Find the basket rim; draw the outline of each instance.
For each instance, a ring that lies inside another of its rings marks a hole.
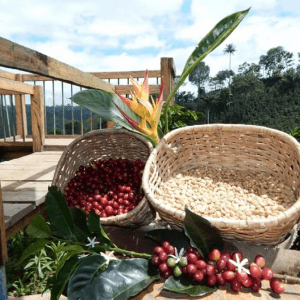
[[[300,154],[300,144],[295,138],[288,134],[282,131],[275,129],[263,126],[256,125],[238,124],[227,124],[215,123],[213,124],[197,125],[187,126],[173,130],[166,134],[160,141],[157,145],[154,150],[159,149],[163,146],[163,143],[165,143],[175,135],[182,132],[189,131],[205,131],[222,130],[228,132],[241,132],[245,130],[245,129],[259,131],[262,133],[266,133],[270,135],[279,136],[295,145]]]
[[[130,131],[125,129],[98,129],[86,133],[79,137],[78,137],[71,142],[63,152],[56,166],[55,173],[54,174],[51,184],[53,186],[59,176],[60,169],[56,167],[59,166],[60,166],[63,161],[64,161],[70,150],[74,148],[74,146],[78,144],[79,141],[86,139],[90,137],[99,135],[104,134],[110,134],[114,133],[119,134],[126,134],[130,136],[132,136],[140,140],[148,146],[150,155],[153,150],[153,146],[151,142],[139,134]]]
[[[266,127],[255,125],[233,124],[209,124],[205,125],[197,125],[180,128],[174,130],[165,135],[151,153],[146,163],[142,179],[142,185],[148,200],[156,209],[168,214],[176,215],[178,217],[183,221],[185,216],[185,212],[174,208],[169,205],[164,205],[157,200],[148,185],[148,181],[151,165],[161,147],[168,148],[167,144],[169,140],[173,138],[177,133],[181,133],[187,131],[207,131],[219,130],[235,132],[241,132],[245,130],[253,130],[257,132],[265,133],[279,136],[284,140],[296,147],[297,153],[300,161],[300,146],[297,140],[293,137],[284,132]],[[220,225],[224,224],[227,227],[231,226],[237,228],[251,228],[255,229],[262,228],[270,228],[268,229],[278,227],[279,222],[291,220],[292,215],[297,215],[299,219],[300,207],[300,195],[296,202],[291,207],[275,216],[262,219],[255,219],[238,220],[226,218],[214,218],[205,216],[205,218],[212,223],[217,223]]]

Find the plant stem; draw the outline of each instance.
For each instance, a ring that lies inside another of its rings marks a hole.
[[[140,253],[132,251],[130,251],[118,248],[119,247],[113,247],[115,248],[108,247],[107,251],[112,251],[122,254],[132,256],[136,256],[147,259],[151,259],[152,255],[144,253]]]
[[[130,256],[135,256],[147,259],[151,259],[152,255],[144,253],[140,253],[132,251],[125,250],[117,247],[111,247],[107,246],[103,248],[108,251],[114,251],[114,252]],[[75,245],[77,245],[85,247],[87,245],[84,243],[73,241],[71,242],[72,243]],[[65,242],[69,242],[70,241],[54,237],[53,237],[55,240]],[[91,249],[93,249],[92,247]]]

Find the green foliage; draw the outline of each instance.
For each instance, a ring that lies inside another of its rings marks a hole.
[[[164,285],[164,289],[170,291],[177,293],[184,294],[186,294],[192,297],[198,297],[206,295],[206,294],[214,292],[217,288],[218,287],[210,287],[204,284],[199,284],[195,283],[192,279],[187,277],[181,276],[178,278],[173,277],[175,276],[170,276],[166,281]]]
[[[108,300],[112,299],[121,300],[126,299],[137,294],[155,280],[159,280],[159,274],[157,270],[153,270],[150,261],[141,258],[129,259],[118,261],[113,261],[107,266],[104,258],[100,255],[94,254],[83,260],[74,273],[69,283],[67,294],[70,299],[78,299],[87,300],[91,299],[100,300]]]
[[[67,207],[62,194],[54,186],[49,188],[46,198],[46,210],[49,217],[50,227],[41,216],[37,216],[27,230],[31,237],[37,237],[35,245],[45,245],[41,250],[37,251],[41,246],[28,246],[24,251],[23,258],[30,257],[25,266],[25,279],[14,283],[14,289],[19,293],[28,292],[24,280],[29,278],[34,282],[29,285],[33,287],[35,292],[45,291],[51,286],[51,300],[57,300],[62,293],[67,294],[69,299],[126,299],[137,294],[155,280],[159,279],[158,270],[153,268],[151,261],[152,256],[148,254],[129,251],[120,248],[111,241],[105,233],[101,225],[99,216],[92,212],[85,219],[79,210]],[[222,248],[222,239],[216,228],[203,218],[186,210],[186,216],[184,224],[185,231],[167,230],[156,230],[148,232],[148,236],[159,242],[169,240],[176,248],[184,250],[189,244],[197,247],[200,252],[205,255],[210,248],[218,246]],[[187,287],[185,281],[173,283],[169,281],[166,285],[166,289],[175,289],[179,292],[191,295],[203,295],[215,290],[202,285],[197,285],[189,282]],[[137,258],[117,260],[105,255],[106,250]],[[76,228],[83,233],[87,240],[82,242],[76,234]],[[52,260],[47,256],[47,251],[54,253]]]
[[[239,73],[233,76],[231,86],[224,89],[224,83],[222,78],[215,77],[210,79],[211,92],[203,93],[199,99],[190,94],[188,98],[186,93],[177,93],[176,102],[188,109],[206,112],[206,123],[220,123],[243,124],[248,124],[264,126],[280,130],[297,137],[297,127],[300,123],[300,74],[295,67],[292,71],[273,76],[262,78],[261,73],[261,65],[244,62],[239,68]],[[204,122],[201,118],[198,123]],[[295,127],[295,132],[292,131]]]
[[[169,131],[182,127],[193,125],[197,124],[199,119],[200,118],[204,118],[204,114],[200,112],[196,112],[191,110],[186,110],[184,106],[180,106],[180,105],[175,104],[168,107],[163,108],[162,113],[159,124],[159,126],[162,130],[165,126],[165,118],[163,117],[165,114],[165,110],[168,110],[168,121]]]
[[[10,256],[6,266],[8,277],[8,289],[9,295],[18,297],[20,296],[32,294],[38,294],[50,291],[54,274],[55,273],[60,262],[65,256],[66,252],[62,250],[64,246],[64,243],[58,242],[48,242],[37,250],[32,252],[32,254],[26,257],[25,253],[29,250],[23,252],[23,258],[20,260],[21,253],[17,251],[22,251],[27,244],[27,235],[22,230],[10,241],[12,249],[10,251],[11,256]],[[23,247],[21,249],[17,248],[17,244]],[[17,260],[23,264],[16,263]],[[39,239],[36,242],[43,240]],[[28,246],[31,247],[32,243]],[[30,242],[31,238],[29,238]]]
[[[37,238],[50,238],[52,235],[48,225],[43,217],[42,217],[38,215],[30,224],[27,228],[26,231],[28,235],[29,236]]]
[[[204,89],[204,85],[206,81],[208,81],[209,78],[209,74],[210,70],[209,66],[205,65],[205,62],[201,61],[191,72],[188,77],[189,81],[193,84],[197,86],[198,90],[198,97],[200,97],[201,91]]]
[[[293,128],[289,133],[289,134],[298,140],[300,139],[300,126],[297,126]]]
[[[272,48],[268,51],[266,55],[262,55],[260,58],[259,63],[264,69],[266,71],[267,75],[271,77],[280,75],[283,71],[285,69],[286,71],[292,66],[293,62],[293,53],[283,50],[285,49],[281,46],[277,46],[279,47]]]
[[[216,48],[229,36],[245,17],[249,13],[250,8],[246,10],[238,12],[228,16],[220,21],[199,43],[187,60],[182,73],[177,82],[170,93],[167,100],[166,107],[168,107],[171,100],[174,96],[176,92],[193,69],[210,53]],[[169,132],[168,131],[168,120],[167,109],[165,112],[165,133]]]
[[[151,230],[146,232],[145,236],[161,244],[165,241],[169,241],[172,245],[178,249],[184,248],[185,249],[190,245],[190,241],[183,231],[172,230],[168,229],[154,229],[156,230]]]
[[[220,249],[222,252],[224,247],[222,238],[217,228],[211,225],[211,223],[205,219],[192,212],[187,208],[184,209],[186,214],[184,222],[184,231],[187,236],[190,240],[191,245],[199,250],[203,258],[208,256],[207,255],[211,249],[215,248]]]

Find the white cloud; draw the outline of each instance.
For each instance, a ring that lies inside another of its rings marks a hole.
[[[209,65],[212,77],[219,71],[228,68],[229,57],[222,52],[226,44],[233,43],[237,50],[232,58],[232,68],[236,73],[239,65],[246,61],[258,63],[259,57],[267,52],[271,47],[283,46],[287,51],[298,52],[300,48],[298,33],[300,26],[300,3],[290,0],[242,0],[213,0],[209,1],[191,0],[191,12],[185,13],[180,10],[184,0],[112,0],[108,1],[100,0],[65,0],[41,1],[2,0],[0,14],[0,35],[3,37],[48,55],[85,71],[96,71],[160,69],[160,57],[174,57],[177,73],[180,74],[188,57],[199,42],[216,23],[226,16],[234,12],[252,7],[249,14],[232,34],[212,53],[205,58],[205,63]]]

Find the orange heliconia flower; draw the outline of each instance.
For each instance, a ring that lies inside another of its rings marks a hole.
[[[133,86],[134,92],[130,94],[132,99],[128,99],[118,94],[119,98],[137,115],[141,118],[140,123],[134,120],[127,115],[121,108],[117,106],[117,107],[125,118],[130,123],[132,127],[141,132],[150,136],[154,137],[158,144],[159,140],[157,129],[159,121],[163,103],[162,98],[162,94],[163,84],[161,84],[160,92],[157,100],[154,100],[152,96],[149,98],[148,74],[148,70],[146,70],[143,84],[141,85],[131,77],[130,80]]]

